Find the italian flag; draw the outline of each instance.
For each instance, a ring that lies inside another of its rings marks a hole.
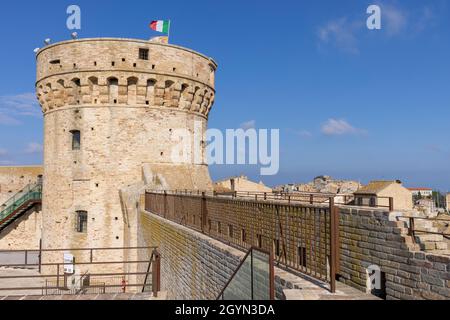
[[[156,32],[168,33],[170,28],[170,21],[168,20],[159,20],[157,21],[152,21],[150,24],[150,28],[153,30],[158,31]]]

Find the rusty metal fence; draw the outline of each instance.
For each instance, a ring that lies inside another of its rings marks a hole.
[[[274,258],[277,265],[308,275],[316,279],[329,283],[331,291],[335,292],[335,279],[339,268],[338,233],[338,211],[334,203],[334,198],[320,199],[320,203],[316,203],[308,197],[307,204],[289,203],[284,199],[257,199],[222,196],[216,194],[198,193],[159,192],[147,191],[145,202],[147,211],[190,228],[235,247],[245,250],[255,247],[273,253]]]
[[[155,298],[160,290],[160,255],[156,247],[123,247],[119,248],[83,248],[61,249],[17,250],[0,251],[0,292],[0,296],[25,294],[32,295],[74,295],[136,292],[153,292]],[[88,258],[80,261],[74,260],[70,262],[59,260],[55,262],[43,262],[45,254],[56,254],[61,255],[66,252],[75,253]],[[113,252],[116,251],[122,252],[133,251],[141,251],[137,258],[129,260],[112,258],[116,254],[106,255],[110,258],[105,258],[105,252]],[[68,265],[75,271],[66,272]]]

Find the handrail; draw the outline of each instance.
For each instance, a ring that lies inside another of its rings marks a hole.
[[[409,220],[408,227],[408,235],[412,237],[413,243],[416,243],[415,236],[416,238],[417,233],[436,235],[440,235],[447,239],[450,239],[450,234],[443,232],[439,232],[424,230],[417,229],[415,226],[415,220],[421,220],[433,222],[446,222],[450,223],[450,220],[440,219],[431,218],[417,217],[399,217],[399,219],[407,219]]]
[[[3,204],[4,209],[0,211],[0,223],[2,223],[12,214],[23,205],[29,201],[36,201],[42,199],[42,183],[33,183],[35,184],[30,184],[20,191],[15,195]]]
[[[38,183],[40,182],[36,183],[33,183],[29,184],[22,189],[13,196],[6,201],[6,202],[2,204],[3,207],[7,207],[11,205],[18,200],[16,199],[28,193],[37,187],[40,189],[41,189],[42,185],[42,183]]]
[[[151,288],[155,298],[160,291],[160,256],[156,247],[143,247],[105,248],[86,249],[80,248],[74,248],[66,251],[95,250],[111,250],[142,249],[153,250],[150,263],[151,268],[141,272],[139,266],[145,264],[146,268],[149,263],[149,259],[145,259],[134,261],[128,261],[124,260],[120,261],[95,261],[92,257],[83,262],[73,261],[71,264],[76,268],[84,266],[90,269],[82,274],[72,288],[70,292],[63,294],[84,294],[86,290],[102,288],[104,292],[106,288],[120,289],[124,287],[123,283],[118,283],[117,279],[124,279],[131,276],[137,280],[144,278],[148,279],[150,272],[153,277],[152,283],[148,285],[140,281],[136,281],[131,283],[126,283],[126,287],[134,288],[138,291],[144,286]],[[27,264],[10,264],[0,265],[0,267],[6,267],[10,268],[19,267],[41,266],[52,267],[50,272],[43,274],[14,275],[0,276],[0,280],[27,279],[37,279],[46,281],[45,287],[40,286],[8,287],[4,287],[0,286],[0,297],[4,291],[22,291],[41,290],[46,292],[50,291],[67,290],[66,283],[66,278],[67,274],[61,272],[61,268],[68,263],[60,261],[52,263]],[[113,269],[109,272],[98,269],[97,273],[88,266],[97,266],[110,267],[108,266],[121,265],[137,266],[136,270],[127,268],[123,271]],[[114,277],[113,282],[103,283],[105,277]],[[84,287],[83,281],[90,276],[90,283]],[[48,249],[47,252],[59,252],[64,249]],[[35,252],[32,250],[23,250],[25,255],[29,252]],[[49,280],[51,280],[51,286],[47,285]],[[1,252],[20,252],[18,251],[8,251]],[[77,279],[78,275],[73,274]]]
[[[157,190],[147,189],[146,193],[160,194],[167,196],[203,197],[210,198],[230,198],[234,200],[241,200],[261,202],[272,202],[293,205],[301,205],[305,204],[312,205],[327,205],[330,203],[330,199],[334,199],[334,204],[341,206],[363,206],[355,203],[355,194],[342,194],[311,192],[297,192],[289,193],[272,191],[274,192],[233,191],[222,192],[212,191],[190,190],[186,189],[182,190]],[[367,208],[386,209],[390,211],[394,211],[394,199],[391,197],[376,197],[379,199],[386,199],[390,203],[385,205],[376,204],[375,206],[365,205],[363,207]]]

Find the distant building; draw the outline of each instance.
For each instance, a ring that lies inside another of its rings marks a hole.
[[[305,184],[288,184],[279,186],[275,188],[275,191],[281,192],[292,193],[298,192],[315,193],[321,193],[344,194],[352,194],[356,191],[361,187],[360,183],[356,181],[346,180],[336,180],[329,176],[319,176],[315,178],[314,177],[313,181]]]
[[[258,183],[251,181],[245,176],[240,176],[238,177],[234,177],[219,181],[214,184],[215,191],[220,192],[255,192],[268,193],[272,193],[272,189],[264,185],[262,182]]]
[[[411,191],[404,187],[400,181],[372,181],[366,186],[361,188],[356,192],[354,193],[355,197],[355,204],[359,206],[380,207],[389,207],[389,198],[393,197],[394,210],[411,210],[413,207],[412,195]]]
[[[446,207],[447,211],[450,211],[450,194],[449,192],[446,196]]]
[[[427,198],[431,198],[433,194],[433,189],[429,188],[408,188],[412,193],[413,196],[416,197],[420,195],[422,197]]]
[[[423,198],[418,200],[415,203],[415,209],[426,214],[428,218],[429,217],[435,216],[438,214],[435,202],[433,199],[429,198]]]

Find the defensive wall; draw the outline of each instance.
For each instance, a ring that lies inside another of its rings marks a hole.
[[[43,175],[43,166],[0,166],[0,206],[29,184],[37,182],[39,176]]]
[[[367,293],[372,293],[370,273],[371,266],[380,269],[380,290],[377,294],[389,300],[402,299],[450,299],[450,256],[422,252],[417,244],[414,244],[405,222],[398,219],[401,213],[389,213],[384,210],[342,206],[339,210],[339,255],[337,272],[339,281]],[[242,245],[242,232],[229,233],[229,229],[240,230],[253,227],[246,224],[246,220],[235,218],[244,214],[242,210],[226,210],[228,199],[216,199],[223,210],[221,216],[213,215],[214,225],[223,225],[223,231],[215,234],[216,241],[204,234],[209,232],[208,222],[202,232],[191,215],[195,206],[191,197],[184,199],[185,207],[168,205],[167,218],[146,212],[140,214],[140,232],[146,245],[160,245],[163,261],[163,286],[177,298],[192,297],[202,299],[213,298],[238,265],[245,252],[234,249],[225,244]],[[303,235],[285,227],[284,236],[276,231],[280,222],[266,215],[252,200],[248,203],[254,207],[253,213],[259,213],[258,225],[265,225],[268,238],[264,241],[271,244],[275,253],[277,243],[287,237],[286,243],[296,243],[307,250],[290,250],[283,269],[291,270],[291,275],[297,274],[303,268],[298,269],[292,261],[304,261],[307,272],[318,278],[330,268],[328,260],[319,259],[321,250],[327,252],[325,247],[317,246],[321,243],[317,237],[328,237],[321,232],[325,224],[319,220],[301,219]],[[251,229],[246,229],[246,245],[261,246]],[[284,279],[277,277],[277,298],[283,299],[282,291],[293,284],[287,285]],[[172,215],[173,211],[190,213],[183,220],[182,215]],[[159,213],[159,208],[146,204],[147,209]],[[281,223],[284,227],[290,219],[281,219]],[[290,211],[301,217],[302,211]],[[315,243],[316,252],[309,252],[309,248],[314,248]],[[245,200],[238,200],[242,207],[248,207],[242,204]],[[155,201],[155,198],[147,197],[147,201]],[[314,236],[311,238],[305,237],[305,233]],[[248,212],[246,216],[250,217],[252,213]],[[306,226],[316,221],[315,225]],[[317,266],[315,274],[313,265]]]

